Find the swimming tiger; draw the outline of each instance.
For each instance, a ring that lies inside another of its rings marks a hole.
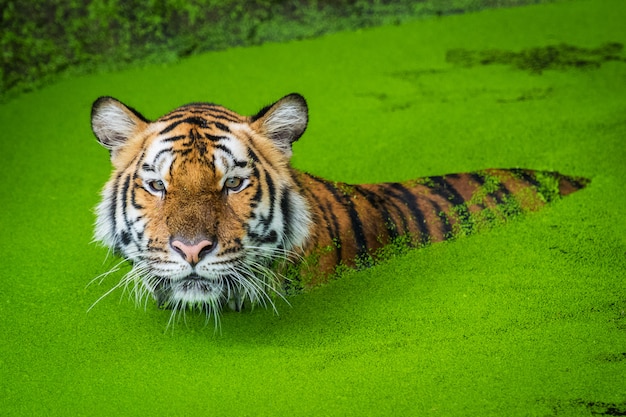
[[[99,142],[109,150],[113,171],[96,209],[95,238],[131,262],[133,267],[117,286],[132,287],[139,302],[153,297],[159,306],[179,311],[198,309],[216,317],[225,305],[239,311],[245,303],[268,304],[288,286],[309,288],[327,280],[339,268],[372,265],[386,245],[395,244],[417,247],[471,233],[516,214],[539,209],[546,203],[585,187],[589,180],[551,172],[520,169],[488,169],[476,172],[427,177],[401,182],[354,185],[326,180],[291,167],[292,144],[302,136],[308,124],[308,106],[303,96],[291,93],[248,118],[216,104],[198,103],[185,105],[152,122],[112,97],[99,97],[92,106],[92,128]]]

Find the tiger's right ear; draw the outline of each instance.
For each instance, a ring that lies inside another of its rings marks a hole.
[[[147,127],[149,121],[143,117],[140,113],[117,100],[111,97],[100,97],[93,103],[91,115],[91,119],[92,129],[99,142],[106,148],[110,150],[112,156],[137,132]]]

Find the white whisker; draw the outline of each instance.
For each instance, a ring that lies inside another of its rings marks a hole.
[[[123,282],[124,281],[120,281],[119,283],[106,292],[95,301],[87,310],[87,312],[90,312],[96,304],[97,304],[103,299],[109,295],[114,291],[122,286]]]
[[[121,289],[120,299],[127,297],[133,300],[136,306],[146,310],[151,299],[156,299],[160,307],[171,310],[166,325],[166,330],[174,327],[181,319],[187,326],[187,312],[204,312],[206,326],[213,319],[215,330],[221,332],[220,314],[223,307],[227,305],[239,312],[248,301],[252,310],[257,304],[266,308],[270,307],[278,315],[276,301],[277,297],[289,304],[283,292],[283,284],[290,279],[281,272],[281,263],[306,262],[303,256],[295,251],[282,248],[246,245],[241,252],[229,258],[226,263],[222,260],[214,278],[207,279],[206,288],[214,288],[213,292],[167,277],[173,272],[179,271],[177,263],[153,254],[148,259],[138,251],[126,253],[126,258],[118,261],[107,271],[94,278],[88,285],[95,283],[101,284],[106,278],[122,269],[123,265],[132,259],[132,268],[110,289],[97,299],[88,311],[116,290]],[[195,295],[190,292],[188,296],[186,291],[196,291]]]

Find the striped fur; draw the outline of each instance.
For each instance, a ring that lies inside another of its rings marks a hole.
[[[489,169],[477,172],[427,177],[399,183],[389,183],[353,185],[330,182],[308,174],[299,173],[299,182],[308,200],[317,202],[312,207],[314,223],[318,225],[308,243],[306,252],[317,251],[319,263],[315,266],[329,274],[339,264],[354,266],[371,264],[379,250],[389,244],[396,242],[413,247],[418,247],[472,233],[523,212],[537,210],[550,201],[569,194],[585,186],[589,182],[585,179],[565,176],[555,172],[537,171],[517,169]],[[312,284],[317,283],[320,276],[311,275]]]
[[[327,279],[339,265],[356,266],[371,264],[385,245],[398,242],[416,247],[470,233],[524,211],[536,210],[549,201],[584,187],[588,180],[548,172],[514,169],[491,169],[479,172],[427,177],[399,183],[354,185],[332,182],[296,170],[290,166],[291,146],[305,131],[308,117],[306,102],[301,96],[292,93],[251,117],[245,117],[217,105],[200,103],[183,106],[151,123],[136,111],[109,97],[100,98],[93,104],[92,127],[99,142],[109,150],[114,170],[102,193],[102,202],[97,206],[96,238],[133,263],[133,269],[117,286],[132,287],[139,302],[153,296],[160,305],[180,311],[190,307],[202,309],[215,316],[224,304],[238,311],[246,300],[255,303],[272,303],[273,294],[281,294],[287,271],[298,271],[293,277],[306,287],[315,285]]]

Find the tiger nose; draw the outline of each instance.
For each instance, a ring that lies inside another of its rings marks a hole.
[[[188,262],[193,265],[197,264],[202,258],[214,250],[216,246],[215,240],[210,240],[204,239],[194,245],[190,242],[182,239],[172,238],[169,245]]]

